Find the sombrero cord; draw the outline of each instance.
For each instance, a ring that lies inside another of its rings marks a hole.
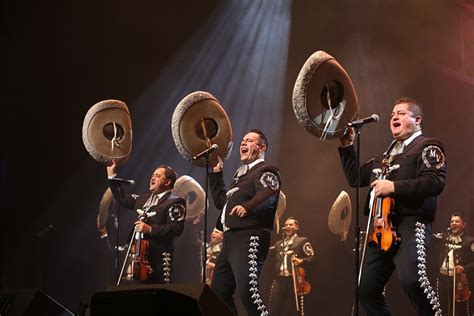
[[[326,123],[321,136],[320,139],[321,140],[325,140],[327,136],[328,132],[328,130],[327,132],[328,127],[332,125],[333,121],[338,121],[342,115],[343,111],[338,115],[334,115],[335,110],[333,111],[328,85],[326,84],[326,91],[327,100],[329,108],[331,114],[329,118]]]
[[[204,123],[204,119],[201,119],[201,125],[204,135],[205,139],[206,137],[206,142],[208,147],[212,146],[212,144],[208,136],[206,125]]]
[[[114,136],[111,140],[111,148],[112,152],[114,150],[114,146],[119,146],[119,143],[117,141],[117,131],[116,124],[117,123],[113,122],[114,132]]]

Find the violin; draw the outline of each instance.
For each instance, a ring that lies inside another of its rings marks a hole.
[[[296,266],[295,269],[296,289],[297,295],[302,296],[300,295],[305,295],[309,294],[311,290],[311,286],[309,282],[305,280],[305,271],[302,267]]]
[[[149,252],[149,241],[143,238],[143,233],[135,231],[134,233],[135,237],[134,236],[135,241],[134,241],[132,257],[133,259],[131,263],[132,279],[143,282],[147,280],[152,271],[151,265],[148,260]],[[138,219],[142,221],[146,220],[146,213]]]
[[[471,291],[469,290],[468,281],[466,273],[456,273],[455,292],[455,296],[456,302],[465,302],[469,300],[471,296]]]
[[[311,285],[305,279],[305,272],[303,268],[295,265],[294,263],[294,259],[296,256],[293,251],[291,251],[287,253],[292,255],[291,256],[291,264],[293,280],[296,309],[298,311],[300,311],[300,309],[298,301],[298,296],[309,294],[311,290]]]
[[[391,219],[393,214],[395,203],[394,199],[390,197],[376,197],[372,206],[371,215],[373,219],[372,226],[372,231],[370,235],[370,240],[376,243],[382,250],[387,251],[399,240]],[[388,165],[387,159],[384,159],[382,163],[382,168],[378,171],[377,180],[385,179],[390,172],[398,167],[392,166],[391,169]]]
[[[454,294],[456,302],[465,302],[469,300],[471,296],[471,292],[469,288],[468,278],[467,277],[466,273],[462,272],[459,273],[455,272],[454,283]],[[456,264],[459,265],[460,261],[458,256],[456,256]],[[456,272],[456,267],[455,270]]]

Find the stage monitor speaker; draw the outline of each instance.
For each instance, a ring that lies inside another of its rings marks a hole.
[[[150,285],[126,285],[111,287],[107,291],[94,294],[91,300],[91,316],[126,315],[138,315],[142,316],[157,315],[201,315],[205,316],[209,315],[216,316],[234,315],[230,310],[210,288],[208,285],[199,283],[190,283],[188,284]]]
[[[22,290],[17,290],[0,293],[0,315],[3,316],[68,316],[73,316],[74,314],[68,310],[59,303],[39,289],[26,289]]]

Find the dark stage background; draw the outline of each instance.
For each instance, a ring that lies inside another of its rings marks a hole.
[[[134,138],[131,159],[119,171],[120,177],[137,180],[136,191],[143,192],[155,167],[162,163],[172,165],[179,173],[191,176],[204,186],[204,169],[193,166],[178,154],[171,136],[171,116],[179,100],[195,90],[209,91],[221,101],[233,124],[235,148],[230,159],[225,162],[227,180],[239,164],[237,150],[241,136],[248,128],[259,127],[267,133],[270,143],[267,160],[280,167],[288,205],[285,216],[296,216],[301,222],[301,235],[310,237],[316,250],[317,262],[306,272],[314,290],[305,301],[307,315],[349,315],[353,294],[352,244],[342,244],[328,229],[327,220],[329,209],[341,190],[349,192],[354,206],[354,191],[347,186],[337,157],[338,140],[320,141],[299,127],[293,112],[291,98],[294,82],[304,62],[314,51],[323,50],[334,56],[351,76],[359,97],[361,118],[377,112],[382,121],[364,127],[362,138],[362,160],[366,160],[386,147],[391,138],[388,123],[393,101],[401,96],[410,96],[424,103],[424,134],[441,138],[446,148],[449,169],[448,182],[440,199],[434,231],[445,229],[451,211],[466,212],[471,227],[473,222],[474,187],[472,137],[474,82],[474,4],[473,0],[367,1],[252,0],[244,1],[138,1],[102,1],[3,2],[1,13],[2,106],[0,178],[1,214],[1,241],[0,284],[2,289],[40,288],[74,312],[96,292],[114,283],[114,257],[99,238],[95,223],[100,199],[107,186],[105,168],[90,157],[81,142],[82,122],[88,109],[98,101],[113,98],[125,101],[131,112]],[[184,234],[176,241],[175,282],[199,282],[199,251],[196,239],[201,227],[188,223]],[[394,277],[387,291],[395,315],[415,315]],[[120,243],[124,242],[135,215],[121,209],[119,220]],[[269,258],[263,273],[262,291],[268,297],[273,259]],[[218,214],[211,201],[208,230]],[[438,246],[434,243],[431,253],[432,262],[436,266]],[[113,223],[108,223],[111,240],[116,240]]]

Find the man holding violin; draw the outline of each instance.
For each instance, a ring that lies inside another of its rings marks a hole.
[[[160,165],[153,173],[149,182],[149,192],[139,195],[129,193],[124,190],[120,181],[115,180],[117,175],[117,166],[114,160],[111,165],[106,168],[111,190],[116,200],[122,205],[137,212],[138,219],[135,223],[135,232],[143,233],[144,238],[149,244],[148,255],[143,254],[147,259],[151,268],[151,273],[144,279],[140,277],[141,282],[149,284],[163,284],[171,282],[171,275],[174,246],[174,239],[182,234],[184,228],[186,213],[186,203],[184,199],[172,195],[171,192],[177,177],[176,173],[171,167],[164,165]],[[134,270],[134,279],[137,280]]]
[[[474,314],[474,302],[470,287],[468,287],[474,285],[474,238],[468,235],[465,231],[466,223],[464,217],[458,213],[452,213],[450,220],[450,225],[445,234],[440,234],[439,238],[443,238],[445,242],[441,258],[441,262],[438,279],[438,288],[440,301],[445,315],[449,315],[458,316],[463,315],[465,316]],[[453,298],[456,302],[453,306]],[[453,287],[455,291],[453,294]]]
[[[303,267],[313,262],[315,258],[315,253],[311,244],[308,238],[298,236],[299,224],[298,220],[290,216],[285,222],[284,229],[284,238],[276,242],[272,250],[275,252],[275,277],[271,287],[270,298],[270,315],[304,315],[304,302],[303,295],[308,294],[311,289],[310,285],[304,278],[304,271]]]
[[[378,235],[368,243],[364,260],[361,264],[363,268],[359,286],[359,296],[361,304],[368,315],[391,315],[390,309],[385,298],[385,287],[392,273],[396,270],[402,287],[414,306],[418,315],[441,315],[439,300],[435,289],[431,286],[427,276],[426,257],[432,235],[431,224],[435,217],[437,197],[443,190],[447,172],[443,146],[439,140],[424,136],[421,131],[422,115],[421,104],[410,98],[403,98],[396,100],[391,114],[390,127],[394,139],[385,151],[360,167],[360,180],[357,184],[357,173],[359,166],[355,164],[357,158],[353,144],[355,133],[354,129],[349,129],[344,136],[340,138],[341,146],[339,152],[343,169],[350,185],[354,187],[358,185],[371,187],[364,213],[373,217],[373,201],[388,198],[392,201],[388,217],[392,225],[387,237],[391,239],[396,232],[396,237],[388,249],[383,249]],[[372,171],[389,170],[385,178],[374,180]],[[374,232],[374,226],[370,226],[370,233]]]

